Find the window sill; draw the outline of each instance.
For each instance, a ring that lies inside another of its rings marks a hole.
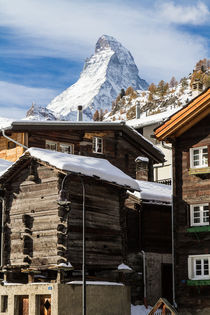
[[[105,153],[103,152],[98,152],[92,151],[92,153],[97,154],[103,155]]]
[[[202,226],[194,226],[187,229],[187,232],[191,233],[204,232],[210,232],[210,225],[206,225]]]
[[[204,279],[202,280],[187,280],[187,285],[192,286],[209,286],[210,284],[210,279]]]
[[[201,168],[190,168],[189,171],[189,175],[194,175],[205,174],[209,174],[210,172],[210,167],[201,167],[203,168],[199,167]]]

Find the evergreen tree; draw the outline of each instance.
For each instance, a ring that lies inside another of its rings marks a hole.
[[[125,90],[123,89],[121,89],[120,95],[121,99],[124,95],[125,97]]]

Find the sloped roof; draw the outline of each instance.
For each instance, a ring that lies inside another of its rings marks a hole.
[[[4,173],[6,169],[10,167],[10,166],[14,163],[3,159],[0,159],[0,176]]]
[[[136,129],[141,128],[152,125],[159,124],[162,122],[163,122],[170,116],[182,108],[182,106],[181,106],[171,109],[167,109],[164,111],[159,113],[146,116],[145,117],[135,118],[126,122],[127,125]]]
[[[104,159],[70,154],[54,151],[37,148],[30,148],[14,163],[8,168],[4,171],[0,177],[0,183],[2,183],[16,171],[18,171],[20,165],[25,161],[30,158],[34,158],[40,162],[44,162],[53,167],[64,172],[69,173],[77,174],[95,178],[109,183],[115,185],[121,186],[127,188],[125,189],[139,190],[139,187],[136,181],[116,167],[114,166],[108,161]]]
[[[139,148],[143,151],[149,156],[157,163],[164,162],[164,155],[160,149],[155,146],[148,140],[144,136],[139,133],[133,128],[126,125],[124,121],[118,122],[82,122],[84,121],[79,122],[61,121],[25,121],[13,121],[10,127],[7,128],[8,131],[15,132],[24,132],[24,131],[28,132],[38,130],[38,131],[42,130],[53,130],[62,131],[71,129],[74,130],[95,131],[110,130],[117,131],[121,131],[125,135],[127,140],[133,143],[136,147],[140,146]]]
[[[158,140],[167,140],[169,141],[181,135],[200,121],[208,115],[210,114],[210,88],[205,90],[205,91],[195,98],[183,108],[171,116],[160,126],[155,129],[155,135]]]
[[[172,187],[169,185],[162,184],[154,182],[150,182],[141,180],[136,180],[137,183],[140,191],[135,191],[134,193],[130,193],[139,199],[154,203],[164,203],[171,204],[172,200]]]

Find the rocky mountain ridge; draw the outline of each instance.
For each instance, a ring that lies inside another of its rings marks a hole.
[[[130,87],[125,91],[120,93],[113,103],[111,112],[106,114],[104,118],[108,121],[125,120],[132,120],[136,119],[136,108],[139,107],[139,114],[142,124],[147,121],[152,121],[155,117],[148,118],[148,116],[153,116],[165,113],[161,116],[167,117],[167,112],[169,113],[174,112],[185,105],[206,88],[210,86],[210,60],[204,59],[197,63],[192,73],[190,73],[187,77],[181,78],[179,84],[173,76],[170,83],[168,83],[161,80],[157,86],[152,83],[149,87],[147,91],[135,91]]]

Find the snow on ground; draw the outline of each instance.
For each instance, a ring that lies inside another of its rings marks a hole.
[[[152,308],[151,306],[147,306],[149,307],[147,308],[143,305],[135,305],[137,306],[131,305],[131,315],[145,315],[149,314],[149,313]]]
[[[185,82],[185,87],[181,82],[175,87],[170,87],[167,94],[161,97],[157,94],[153,94],[153,101],[149,100],[150,91],[135,91],[137,95],[137,98],[132,98],[130,94],[123,97],[123,100],[117,110],[112,112],[105,115],[105,120],[110,121],[115,120],[126,120],[128,125],[135,128],[142,127],[163,121],[180,109],[193,99],[194,95],[190,86],[190,77],[188,77]],[[141,111],[139,120],[135,118],[128,121],[127,114],[132,107],[135,111],[136,104],[140,105],[140,109]],[[156,104],[155,107],[150,104],[151,103]]]
[[[140,180],[136,180],[136,181],[138,184],[141,191],[137,191],[133,193],[137,198],[145,200],[154,201],[171,203],[172,195],[172,189],[170,185],[167,185],[154,182],[149,182]]]

